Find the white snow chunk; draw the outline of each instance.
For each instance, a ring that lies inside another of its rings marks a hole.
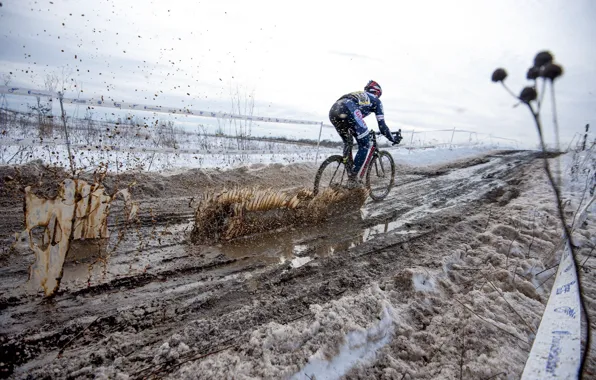
[[[305,374],[318,380],[323,380],[338,379],[344,375],[354,366],[359,363],[363,364],[372,361],[376,356],[376,352],[390,341],[393,331],[393,320],[388,309],[389,305],[383,308],[383,317],[378,324],[368,329],[359,331],[353,331],[348,333],[338,355],[330,361],[321,358],[320,350],[312,356],[306,366],[291,378],[296,380],[303,379]]]

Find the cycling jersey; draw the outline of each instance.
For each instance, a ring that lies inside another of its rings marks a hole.
[[[383,105],[379,98],[372,94],[364,91],[357,91],[341,96],[337,102],[348,101],[350,102],[346,104],[352,112],[359,110],[362,118],[366,117],[372,113],[375,113],[380,132],[388,139],[393,142],[393,137],[384,119]]]

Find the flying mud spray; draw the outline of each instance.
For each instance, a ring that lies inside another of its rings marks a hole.
[[[67,179],[60,183],[57,196],[53,198],[44,198],[33,193],[30,186],[25,188],[24,206],[25,222],[25,231],[16,234],[16,242],[23,238],[35,254],[35,260],[30,269],[29,282],[35,288],[42,288],[46,297],[54,296],[59,287],[64,263],[73,240],[107,239],[109,235],[107,219],[112,201],[120,196],[125,200],[129,222],[135,218],[138,210],[138,204],[132,201],[128,189],[119,190],[111,196],[105,193],[105,189],[100,183],[88,184],[85,180],[73,179]]]
[[[191,234],[191,242],[196,243],[211,243],[221,240],[229,240],[248,235],[304,224],[316,224],[334,215],[349,212],[362,206],[368,195],[368,190],[364,189],[350,190],[340,188],[336,189],[329,188],[315,196],[312,191],[304,189],[292,192],[286,192],[272,189],[244,188],[238,188],[230,190],[224,190],[216,194],[210,194],[205,196],[199,201],[195,215],[195,224]]]
[[[125,202],[125,226],[137,217],[139,206],[134,202],[128,189],[120,190],[111,195],[106,194],[105,189],[100,183],[91,184],[79,179],[66,179],[58,185],[58,195],[54,198],[40,197],[33,193],[30,187],[25,188],[24,206],[25,216],[25,231],[16,234],[17,241],[23,240],[35,254],[35,262],[30,266],[29,285],[36,291],[41,289],[46,297],[54,296],[59,288],[65,260],[74,240],[100,241],[100,245],[109,238],[108,217],[112,201],[120,196]],[[339,188],[335,189],[329,188],[315,196],[311,190],[303,189],[290,191],[256,188],[243,188],[237,187],[203,195],[197,203],[190,239],[193,244],[209,244],[301,225],[320,223],[328,218],[360,209],[369,194],[367,189],[350,190]]]

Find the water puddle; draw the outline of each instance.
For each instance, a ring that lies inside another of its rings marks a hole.
[[[74,290],[111,281],[115,278],[133,276],[145,273],[158,273],[193,266],[200,266],[219,261],[224,263],[223,273],[253,266],[271,266],[286,265],[290,270],[302,267],[314,259],[326,257],[355,248],[360,245],[389,233],[394,234],[413,235],[421,233],[418,229],[410,228],[407,223],[420,216],[419,207],[398,216],[373,224],[368,209],[364,208],[359,212],[350,214],[314,226],[301,226],[221,243],[213,246],[187,244],[182,242],[188,234],[190,224],[184,223],[154,229],[146,228],[140,232],[130,232],[113,255],[106,255],[95,241],[77,242],[66,260],[63,282],[64,289]],[[189,291],[194,287],[201,288],[204,283],[195,283],[171,291],[175,293]],[[115,244],[115,233],[106,245],[112,248]],[[232,259],[235,263],[225,263]]]
[[[418,212],[408,212],[394,219],[389,219],[371,226],[368,211],[365,207],[359,212],[350,214],[314,226],[301,226],[240,239],[211,246],[180,243],[189,232],[189,223],[178,224],[167,227],[159,227],[151,233],[142,233],[152,235],[151,243],[140,250],[135,249],[139,244],[140,235],[132,232],[119,246],[119,252],[103,260],[98,261],[100,248],[92,244],[81,244],[67,260],[63,283],[66,288],[77,288],[107,281],[116,277],[133,275],[147,272],[152,273],[194,265],[200,265],[217,260],[237,260],[235,266],[245,267],[253,264],[271,266],[289,263],[290,268],[296,269],[317,258],[326,257],[348,250],[388,233],[409,235],[420,233],[415,229],[410,229],[405,226],[409,219],[415,218]],[[202,284],[189,285],[200,287]]]
[[[363,235],[363,241],[365,242],[373,239],[379,236],[396,230],[402,227],[406,224],[407,220],[395,220],[393,221],[387,221],[368,228],[364,230]],[[417,234],[421,231],[410,229],[396,232],[393,232],[404,235]]]
[[[229,258],[242,259],[252,259],[271,264],[283,264],[287,262],[291,263],[292,268],[297,268],[316,257],[326,257],[342,251],[346,251],[389,232],[404,234],[418,234],[418,230],[411,229],[395,232],[404,227],[405,221],[401,220],[388,220],[370,227],[365,227],[365,222],[359,217],[355,218],[351,217],[343,220],[333,220],[326,223],[314,226],[305,226],[275,233],[271,233],[220,244],[214,247],[207,247],[206,251],[213,255],[222,254]]]

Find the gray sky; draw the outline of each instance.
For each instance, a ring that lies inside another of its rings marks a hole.
[[[0,73],[12,72],[12,84],[42,88],[45,74],[67,66],[85,91],[82,96],[229,111],[231,86],[247,94],[254,90],[258,115],[328,121],[327,114],[332,103],[342,94],[360,89],[370,78],[378,81],[384,89],[383,101],[390,129],[431,129],[456,127],[513,138],[534,145],[537,140],[531,117],[526,107],[511,108],[517,102],[489,79],[493,70],[502,65],[509,73],[508,84],[517,93],[526,83],[525,74],[536,52],[549,48],[566,72],[557,85],[557,107],[563,139],[569,139],[587,123],[596,128],[596,51],[594,43],[596,39],[596,2],[588,0],[528,0],[376,1],[372,2],[307,0],[297,2],[254,0],[183,1],[111,0],[0,0]],[[550,101],[546,101],[543,120],[548,131],[552,130]],[[372,118],[367,122],[376,127]]]

